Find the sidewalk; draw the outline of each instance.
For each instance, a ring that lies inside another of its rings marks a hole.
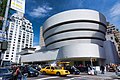
[[[79,74],[82,76],[80,77],[86,79],[89,80],[87,79],[92,80],[120,80],[120,77],[115,74],[115,72],[105,72],[105,74],[101,74],[99,71],[97,75],[87,75],[87,73],[83,73]]]
[[[116,76],[115,72],[105,72],[104,74],[98,73],[98,76],[104,76],[102,77],[106,76],[107,77]]]

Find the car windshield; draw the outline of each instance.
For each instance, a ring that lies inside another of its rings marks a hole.
[[[0,69],[0,74],[7,73],[9,73],[9,70],[7,69]]]
[[[76,70],[77,70],[77,68],[73,66],[71,67]]]
[[[54,67],[54,69],[62,69],[59,67]]]
[[[31,67],[29,67],[29,70],[31,71],[35,71],[37,70]]]
[[[79,71],[76,67],[72,66],[73,69],[77,71]]]

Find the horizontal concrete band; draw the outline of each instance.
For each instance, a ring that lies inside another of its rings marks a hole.
[[[50,35],[64,31],[77,30],[84,30],[82,29],[86,30],[84,29],[88,30],[86,29],[90,30],[93,30],[100,31],[104,33],[105,33],[106,29],[106,28],[101,25],[92,23],[86,23],[88,22],[83,23],[85,22],[82,22],[78,23],[72,23],[59,26],[49,30],[43,35],[44,37],[45,38],[49,36]]]
[[[106,27],[106,23],[107,25],[106,20],[104,16],[105,15],[103,15],[100,13],[94,10],[82,9],[74,9],[76,10],[71,10],[62,12],[55,15],[47,19],[43,26],[44,26],[43,31],[44,33],[45,31],[45,30],[52,26],[55,26],[53,25],[57,26],[65,24],[73,23],[80,22],[89,22],[93,23],[91,22],[95,23],[100,24]]]
[[[74,38],[79,37],[79,39],[90,38],[91,40],[93,36],[94,37],[98,38],[102,40],[105,40],[105,35],[103,33],[94,31],[72,31],[70,32],[66,32],[62,33],[52,36],[45,40],[46,45],[52,42],[59,40],[61,40],[69,38]]]
[[[78,42],[79,41],[83,39],[83,40],[86,39],[86,40],[89,39],[87,40],[91,39],[91,41],[94,40],[98,40],[103,41],[105,40],[100,38],[94,37],[72,37],[74,38],[69,38],[57,40],[52,42],[48,44],[46,44],[46,48],[47,47],[51,45],[55,45],[53,44],[58,43],[60,42],[62,45],[60,47],[63,45],[64,46],[66,45],[62,42],[66,41],[69,42],[69,43],[67,43],[68,46],[70,42],[71,40],[75,40],[75,42]],[[91,43],[95,43],[93,42],[95,41],[91,42]],[[54,48],[53,46],[52,48]],[[99,42],[98,43],[99,45]],[[102,47],[102,44],[101,45]],[[78,41],[77,41],[77,40],[78,40]]]
[[[100,24],[101,25],[105,27],[106,29],[106,25],[103,23],[95,21],[89,20],[75,20],[71,21],[68,21],[60,23],[54,25],[49,27],[43,31],[43,35],[48,31],[51,29],[52,29],[59,26],[66,25],[64,24],[77,23],[84,22],[84,24],[89,22],[90,23]],[[44,29],[44,28],[43,27],[43,29]]]
[[[46,47],[49,49],[59,49],[61,47],[68,45],[72,45],[82,43],[84,43],[89,44],[87,43],[91,44],[89,43],[93,44],[91,43],[96,44],[102,47],[103,47],[103,41],[95,39],[73,39],[75,40],[64,41],[55,43],[48,46]]]
[[[78,59],[82,58],[86,59],[84,58],[89,58],[91,57],[96,58],[100,58],[105,59],[104,56],[105,58],[105,54],[103,48],[98,45],[94,44],[81,44],[77,43],[77,44],[65,46],[60,48],[59,50],[54,50],[39,52],[41,51],[34,53],[36,54],[31,54],[22,56],[21,58],[21,62],[38,62],[54,60],[59,59],[64,59],[68,58],[66,59],[73,58],[78,58]]]
[[[58,35],[63,33],[72,32],[70,33],[74,34],[74,32],[79,32],[77,31],[81,32],[82,31],[84,33],[83,31],[92,31],[97,33],[98,32],[103,34],[104,36],[105,34],[103,31],[91,29],[72,29],[70,30],[66,30],[58,32],[52,34],[47,36],[48,37],[44,37],[44,39],[45,41],[50,38],[56,35]]]
[[[68,58],[78,58],[87,57],[85,58],[89,57],[100,58],[105,58],[104,50],[103,47],[98,46],[100,45],[94,44],[88,44],[90,43],[86,44],[87,43],[83,44],[81,44],[77,43],[79,44],[68,45],[64,46],[59,49],[59,54],[58,55],[60,59],[63,58],[63,59]]]

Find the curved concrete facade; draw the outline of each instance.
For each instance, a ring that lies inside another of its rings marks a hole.
[[[77,65],[84,64],[82,65],[92,64],[92,62],[94,66],[103,64],[105,62],[108,64],[112,62],[117,62],[118,59],[116,59],[115,54],[117,54],[116,50],[114,46],[113,42],[105,41],[106,25],[106,20],[104,16],[100,13],[96,11],[92,10],[84,9],[78,9],[74,10],[71,10],[59,13],[51,17],[47,20],[46,21],[43,26],[43,35],[46,47],[42,47],[41,49],[37,51],[33,54],[25,55],[22,56],[21,61],[24,62],[33,62],[37,63],[42,62],[56,61],[58,60],[69,61],[73,64]],[[93,63],[92,61],[93,59]]]
[[[103,58],[104,59],[105,58],[104,49],[96,44],[91,44],[87,43],[89,44],[78,44],[68,45],[61,48],[60,49],[58,53],[59,53],[59,57],[60,59],[63,58],[61,59],[70,58],[75,58],[73,59],[78,58],[91,58],[89,57],[96,58]]]
[[[49,49],[58,49],[64,46],[68,45],[72,45],[77,43],[81,44],[85,43],[90,44],[96,44],[102,47],[103,45],[103,41],[105,41],[106,24],[106,20],[104,16],[100,13],[96,11],[92,10],[84,9],[77,9],[75,10],[71,10],[62,12],[55,15],[51,17],[47,20],[46,21],[44,24],[43,29],[43,35],[45,42],[46,47]]]

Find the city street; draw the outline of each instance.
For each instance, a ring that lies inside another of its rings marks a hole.
[[[30,77],[26,79],[29,80],[120,80],[120,77],[119,77],[114,74],[116,73],[108,72],[104,74],[93,75],[89,75],[81,73],[80,75],[69,75],[65,77],[56,76],[50,75],[40,75],[37,77]]]
[[[0,0],[0,80],[120,80],[120,0]]]

